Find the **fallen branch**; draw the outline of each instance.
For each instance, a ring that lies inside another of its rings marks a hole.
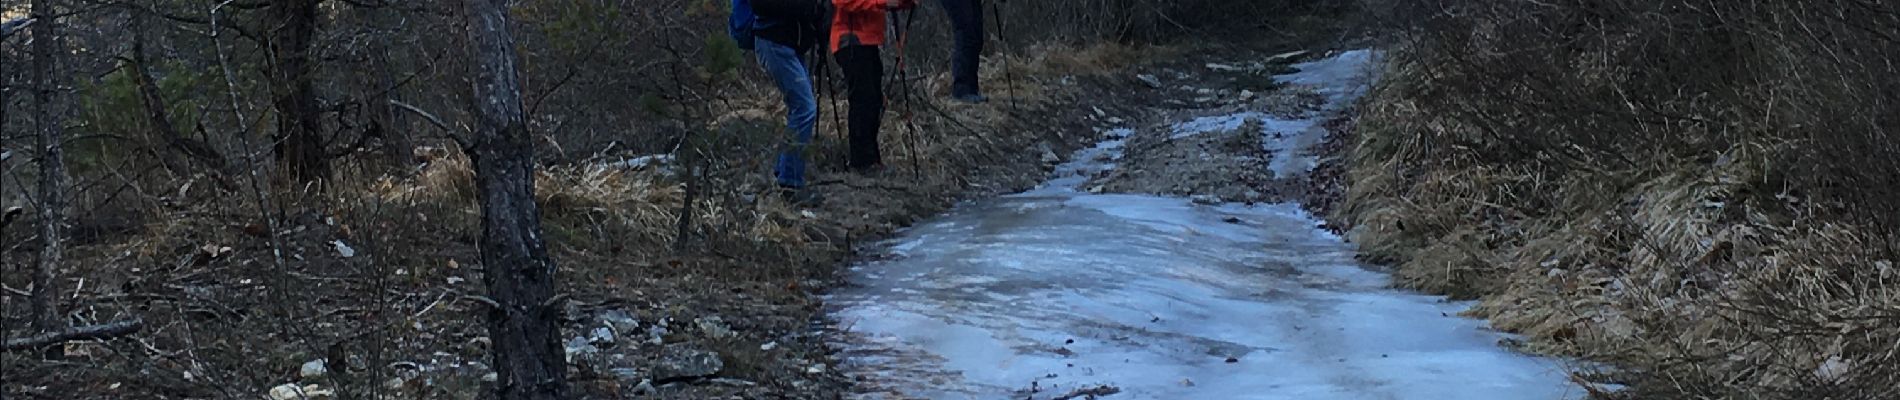
[[[1102,396],[1106,396],[1116,394],[1120,392],[1118,388],[1106,385],[1102,385],[1089,388],[1078,389],[1067,394],[1053,398],[1051,400],[1068,400],[1080,398],[1093,399]]]
[[[39,348],[53,344],[79,340],[109,339],[128,335],[139,331],[143,325],[143,321],[139,319],[133,319],[105,324],[70,328],[64,331],[46,333],[34,336],[10,339],[6,340],[0,347],[0,351],[10,351]]]

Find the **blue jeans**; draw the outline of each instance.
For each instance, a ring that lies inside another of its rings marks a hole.
[[[980,56],[983,51],[984,31],[983,5],[980,0],[940,0],[941,4],[952,24],[954,36],[954,45],[951,74],[953,78],[952,95],[957,96],[981,95],[978,73]]]
[[[758,37],[755,41],[755,50],[760,63],[775,82],[787,107],[787,126],[791,139],[780,151],[774,171],[778,185],[788,187],[805,187],[806,156],[813,137],[817,115],[817,106],[810,75],[800,53],[791,47]]]

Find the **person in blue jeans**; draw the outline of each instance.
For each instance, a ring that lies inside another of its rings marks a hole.
[[[949,18],[954,32],[954,47],[951,72],[953,82],[951,95],[954,99],[969,103],[982,103],[988,100],[981,92],[978,77],[979,64],[984,42],[984,29],[983,6],[980,0],[940,0],[941,4]]]
[[[733,30],[742,47],[754,51],[759,62],[774,82],[787,108],[786,119],[789,140],[781,147],[774,169],[774,176],[781,193],[793,202],[808,205],[819,201],[815,193],[807,189],[807,158],[817,119],[817,107],[812,77],[804,61],[804,55],[824,38],[828,2],[820,0],[781,1],[765,0],[734,0]]]
[[[790,140],[780,151],[774,171],[777,183],[794,201],[803,202],[813,200],[809,191],[805,190],[806,185],[807,153],[812,140],[817,119],[817,106],[811,76],[803,60],[802,51],[763,37],[757,37],[754,45],[758,60],[774,81],[787,108],[786,125],[789,131]]]

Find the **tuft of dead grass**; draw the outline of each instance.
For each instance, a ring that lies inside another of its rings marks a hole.
[[[1819,107],[1866,109],[1878,95],[1853,89],[1756,91],[1756,87],[1709,79],[1711,71],[1744,64],[1753,72],[1786,73],[1801,60],[1740,57],[1720,66],[1691,56],[1700,51],[1635,40],[1581,43],[1569,49],[1518,36],[1515,4],[1474,4],[1470,13],[1439,15],[1397,51],[1385,82],[1362,108],[1348,162],[1349,189],[1334,218],[1346,220],[1367,258],[1392,265],[1401,285],[1483,302],[1469,313],[1491,319],[1496,328],[1526,335],[1525,350],[1579,357],[1578,381],[1627,385],[1623,390],[1593,390],[1601,398],[1887,399],[1899,396],[1900,297],[1895,294],[1894,248],[1899,243],[1888,218],[1867,214],[1893,206],[1881,184],[1856,188],[1843,182],[1874,182],[1862,175],[1892,169],[1885,161],[1858,161],[1861,171],[1830,171],[1826,165],[1885,156],[1885,147],[1839,147],[1823,143],[1854,142],[1867,131],[1847,132],[1829,124],[1759,123],[1736,113],[1784,101]],[[1702,19],[1695,13],[1618,14],[1652,7],[1630,2],[1561,6],[1592,9],[1597,16],[1626,15],[1605,28],[1633,38],[1668,34],[1654,23]],[[1765,33],[1766,27],[1724,32],[1761,37],[1781,52],[1797,53],[1825,46]],[[1699,96],[1668,92],[1645,83],[1664,78],[1709,91]],[[1697,117],[1664,123],[1644,118],[1693,112]],[[1876,61],[1894,54],[1884,47],[1855,56]],[[1761,12],[1802,19],[1801,13],[1771,7]],[[1876,132],[1892,127],[1875,119],[1862,119]],[[1859,69],[1850,65],[1825,67],[1851,75]],[[1788,115],[1828,115],[1802,108]]]

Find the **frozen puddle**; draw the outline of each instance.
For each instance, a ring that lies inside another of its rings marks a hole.
[[[851,286],[830,296],[843,371],[860,384],[859,399],[1049,399],[1104,385],[1118,390],[1106,399],[1562,399],[1583,396],[1554,361],[1512,353],[1496,346],[1501,335],[1484,329],[1481,322],[1454,316],[1469,305],[1387,289],[1387,276],[1361,268],[1352,257],[1355,248],[1323,230],[1295,205],[1195,205],[1184,199],[1131,195],[1092,195],[1074,190],[1084,175],[1112,167],[1126,130],[1117,130],[1100,146],[1080,152],[1043,189],[964,206],[908,230],[885,245],[890,256],[852,268]]]

